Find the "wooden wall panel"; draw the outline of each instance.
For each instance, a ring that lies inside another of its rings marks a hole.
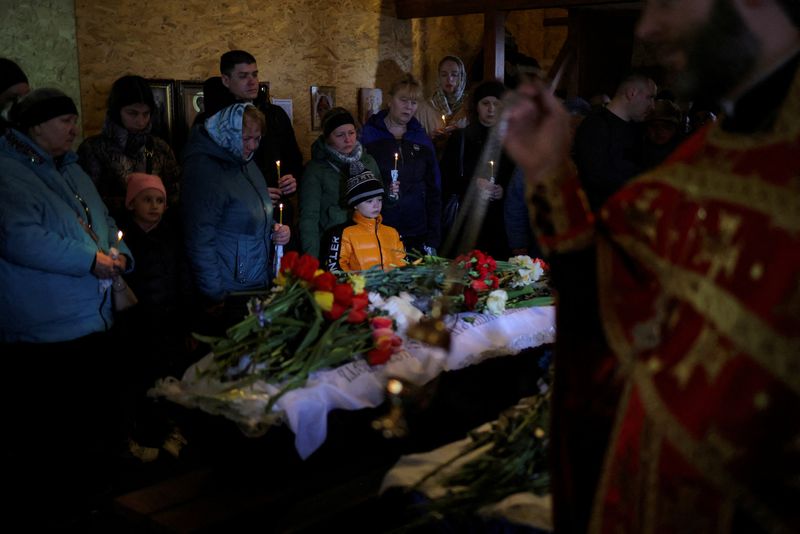
[[[21,1],[1,0],[0,5],[0,19],[2,23],[2,32],[0,32],[0,48],[2,55],[17,62],[26,74],[32,88],[43,87],[54,87],[60,89],[72,98],[80,110],[81,98],[76,47],[75,13],[72,1],[56,0],[43,0]]]
[[[435,86],[437,60],[448,53],[462,57],[469,67],[481,47],[483,15],[407,20],[396,19],[393,0],[344,0],[327,3],[311,0],[278,3],[259,0],[229,0],[216,3],[200,0],[169,2],[158,0],[75,0],[84,129],[88,135],[98,132],[102,125],[109,85],[121,75],[131,73],[150,78],[201,80],[218,73],[218,57],[228,49],[241,48],[250,51],[258,60],[261,80],[270,81],[272,97],[293,99],[294,124],[299,144],[306,157],[310,157],[310,145],[319,133],[310,130],[309,85],[332,85],[337,87],[337,103],[356,113],[358,87],[379,87],[385,91],[403,72],[410,71],[423,81],[428,95]],[[563,40],[561,28],[543,28],[543,16],[563,16],[563,10],[511,11],[508,24],[523,52],[537,58],[545,68],[554,60]],[[548,43],[551,34],[557,43]]]
[[[545,19],[551,19],[564,18],[568,16],[567,10],[561,9],[540,9],[538,10],[516,11],[510,12],[506,23],[507,28],[515,38],[520,52],[537,59],[545,72],[549,70],[556,58],[567,37],[567,26],[544,26]]]
[[[481,49],[483,32],[483,15],[464,15],[451,17],[434,17],[422,19],[413,19],[412,30],[414,41],[414,64],[426,88],[426,95],[435,90],[438,61],[445,55],[449,54],[459,56],[470,70],[476,57]],[[520,52],[537,59],[545,71],[553,64],[567,36],[567,26],[544,27],[544,18],[560,18],[568,16],[565,9],[539,9],[541,10],[512,11],[507,14],[506,27],[515,38]]]
[[[309,85],[333,85],[337,87],[337,104],[357,112],[357,87],[379,87],[392,75],[384,74],[411,69],[411,22],[394,19],[394,5],[384,7],[385,0],[341,0],[335,3],[324,3],[313,0],[277,3],[252,0],[213,2],[194,0],[167,2],[160,0],[75,0],[81,77],[83,81],[84,124],[88,133],[95,133],[101,128],[105,110],[105,102],[111,83],[122,74],[133,73],[152,78],[203,80],[218,73],[218,57],[227,50],[239,48],[250,51],[258,60],[261,80],[270,81],[272,97],[293,99],[294,125],[301,149],[308,158],[311,144],[319,133],[311,131]]]

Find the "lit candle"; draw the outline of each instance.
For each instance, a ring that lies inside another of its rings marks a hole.
[[[399,155],[400,154],[396,153],[394,155],[394,170],[397,170],[398,160]]]
[[[490,175],[489,180],[492,184],[493,183],[495,182],[494,167],[494,161],[490,159],[489,163],[490,167]]]
[[[119,252],[117,247],[112,246],[110,249],[109,254],[110,255],[112,259],[117,259],[119,255]],[[117,244],[118,244],[122,241],[123,233],[120,229],[117,234]]]
[[[283,203],[280,203],[279,206],[279,224],[282,225],[283,206]]]
[[[277,172],[278,178],[280,181],[281,173],[280,164],[280,160],[277,160],[275,163],[277,168]]]
[[[446,124],[446,115],[444,114],[440,117],[442,118],[442,122]]]

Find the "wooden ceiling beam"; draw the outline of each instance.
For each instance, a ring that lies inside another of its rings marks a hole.
[[[506,12],[489,9],[484,15],[484,39],[483,43],[484,57],[484,80],[496,80],[503,81],[504,77],[505,57],[505,30]]]
[[[618,4],[632,4],[631,0],[395,0],[397,18],[404,19],[449,16],[484,13],[490,10],[505,11],[551,8],[562,8],[596,6],[608,6]]]

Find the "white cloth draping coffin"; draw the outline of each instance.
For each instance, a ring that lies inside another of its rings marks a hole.
[[[312,374],[303,387],[288,392],[278,400],[269,414],[265,410],[270,398],[280,390],[279,386],[258,380],[245,388],[230,389],[231,384],[198,377],[198,372],[213,363],[213,355],[209,354],[187,370],[181,380],[170,377],[159,381],[149,394],[163,397],[182,405],[222,415],[238,423],[248,435],[260,435],[273,424],[284,420],[295,434],[295,445],[299,455],[305,459],[324,443],[327,433],[327,413],[335,409],[354,410],[379,406],[383,402],[385,385],[389,377],[398,377],[417,385],[426,383],[444,371],[460,369],[492,357],[516,354],[522,350],[553,342],[555,338],[555,312],[553,306],[510,309],[500,316],[466,313],[447,317],[452,339],[450,353],[404,338],[403,350],[395,354],[387,364],[373,367],[359,359],[342,366]]]

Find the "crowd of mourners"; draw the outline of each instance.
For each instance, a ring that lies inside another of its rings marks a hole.
[[[681,101],[695,104],[684,110],[644,72],[621,79],[612,95],[559,99],[545,79],[521,82],[509,99],[497,80],[469,84],[464,62],[451,55],[439,61],[436,88],[428,97],[415,77],[406,74],[390,84],[387,106],[359,125],[350,110],[328,104],[306,163],[287,115],[260,92],[256,58],[238,49],[221,55],[219,75],[204,82],[205,105],[177,159],[171,145],[154,134],[155,98],[145,79],[127,74],[112,83],[103,130],[72,150],[78,134],[78,109],[70,96],[49,87],[31,90],[25,73],[11,60],[0,58],[0,339],[4,365],[2,458],[7,522],[29,530],[89,531],[75,523],[116,491],[126,467],[185,459],[204,436],[225,431],[207,419],[193,426],[186,412],[148,402],[145,392],[159,376],[177,375],[209,351],[189,333],[220,334],[243,317],[249,295],[269,289],[281,250],[295,250],[318,257],[328,270],[399,269],[418,254],[453,255],[473,244],[501,260],[512,254],[546,252],[557,309],[548,426],[537,430],[547,444],[553,533],[800,532],[800,417],[800,349],[800,3],[796,0],[665,0],[642,3],[636,38],[661,61]],[[209,456],[252,468],[242,445],[221,454],[211,439]],[[489,530],[507,530],[515,525],[480,523]],[[698,99],[719,104],[721,119],[709,108]],[[229,487],[228,475],[205,479]]]
[[[38,381],[30,409],[9,414],[23,431],[7,452],[29,460],[17,479],[22,495],[41,491],[41,480],[72,481],[78,476],[91,494],[107,470],[106,461],[120,450],[145,462],[167,452],[177,456],[185,440],[173,421],[152,412],[143,395],[159,376],[178,375],[207,350],[190,333],[218,335],[243,318],[250,293],[268,288],[275,274],[277,250],[295,250],[318,257],[326,269],[351,270],[399,268],[416,255],[458,253],[468,225],[478,225],[476,247],[501,260],[517,254],[540,254],[529,225],[522,173],[504,153],[484,155],[495,125],[502,119],[505,85],[492,79],[468,87],[468,74],[460,58],[446,55],[438,64],[437,88],[427,99],[421,83],[408,73],[390,85],[387,106],[360,125],[349,110],[337,106],[324,113],[321,133],[311,146],[311,160],[304,162],[289,116],[260,93],[257,61],[250,53],[236,49],[220,56],[220,74],[204,82],[205,111],[199,115],[178,158],[169,143],[153,133],[157,107],[148,81],[137,75],[123,75],[110,86],[103,129],[72,150],[79,131],[78,110],[70,96],[52,88],[31,88],[23,71],[12,60],[0,59],[2,120],[0,142],[0,272],[0,337],[13,374],[28,376],[41,367],[51,370]],[[580,97],[563,101],[575,121],[573,156],[591,204],[595,208],[638,172],[663,160],[697,122],[688,122],[668,94],[658,94],[653,80],[635,73],[621,82],[615,95],[593,107]],[[139,301],[127,311],[115,311],[113,294],[126,282]],[[42,433],[87,436],[52,454]],[[31,413],[53,411],[57,405],[75,416],[53,419],[45,430]],[[21,398],[29,384],[10,387],[7,399]],[[67,487],[56,481],[47,489],[62,496]],[[95,403],[98,391],[119,402]]]

